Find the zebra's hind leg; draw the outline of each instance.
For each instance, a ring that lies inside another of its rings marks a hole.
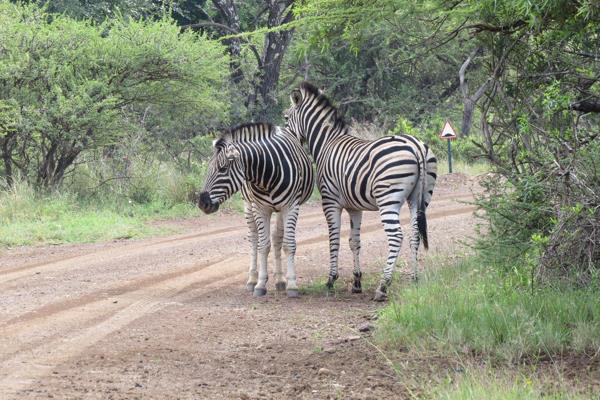
[[[418,226],[418,205],[417,201],[410,201],[409,205],[411,216],[411,236],[410,240],[411,256],[411,262],[413,271],[412,274],[412,278],[415,283],[418,279],[418,251],[420,243],[420,236]]]
[[[287,297],[298,297],[299,293],[296,278],[295,261],[296,245],[296,241],[295,237],[296,233],[296,227],[299,211],[299,205],[295,204],[288,209],[285,221],[285,230],[283,242],[284,251],[287,258]]]
[[[337,204],[333,205],[328,205],[324,204],[323,207],[328,226],[329,236],[330,262],[330,267],[328,279],[326,286],[330,290],[333,288],[334,284],[338,277],[338,258],[340,243],[341,208]]]
[[[256,210],[254,212],[258,235],[258,247],[259,263],[258,280],[253,292],[254,296],[264,296],[267,292],[266,285],[268,278],[268,268],[267,270],[268,256],[271,244],[270,241],[270,227],[271,211],[260,210]]]
[[[272,240],[275,263],[274,274],[275,285],[277,291],[284,291],[286,288],[286,283],[283,278],[282,266],[281,253],[283,241],[284,231],[284,227],[286,215],[286,211],[282,210],[277,216],[276,228],[272,235]]]
[[[253,212],[252,207],[249,203],[245,202],[244,212],[246,220],[249,230],[248,237],[251,247],[251,260],[249,270],[249,275],[248,280],[246,284],[246,289],[251,292],[253,292],[256,285],[258,279],[257,262],[257,255],[258,237],[256,224]]]
[[[359,258],[361,245],[360,242],[360,233],[362,217],[362,211],[356,210],[347,210],[350,216],[351,232],[349,240],[349,245],[353,255],[354,268],[353,273],[354,277],[352,289],[351,288],[352,293],[361,293],[362,291],[361,279],[362,275],[360,267],[360,262]]]
[[[386,264],[384,268],[382,278],[377,289],[373,300],[378,301],[385,301],[387,298],[387,289],[392,280],[392,276],[401,247],[403,238],[402,230],[400,225],[399,216],[401,206],[401,202],[389,202],[379,208],[380,215],[388,240],[388,256]]]

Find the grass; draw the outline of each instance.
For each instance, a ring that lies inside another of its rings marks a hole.
[[[323,270],[323,276],[302,284],[299,289],[301,295],[320,296],[327,296],[338,297],[348,294],[354,279],[351,271],[347,271],[347,276],[342,276],[336,281],[333,290],[328,290],[326,286],[328,270]],[[363,272],[361,283],[363,292],[368,293],[374,292],[381,276],[379,273],[367,273]],[[398,276],[393,279],[398,280]]]
[[[482,161],[473,163],[468,163],[462,160],[453,160],[452,165],[453,173],[462,173],[471,176],[476,176],[485,173],[490,172],[491,170],[490,164]],[[447,159],[438,159],[438,176],[444,175],[448,173],[448,163]]]
[[[466,376],[460,378],[456,381],[451,381],[441,385],[432,390],[431,397],[442,400],[477,400],[481,399],[496,400],[520,400],[529,399],[533,400],[542,399],[581,399],[588,398],[577,394],[570,392],[568,388],[561,388],[557,393],[549,393],[541,387],[536,380],[522,376],[511,379],[504,377],[497,377],[491,371],[487,370],[483,372],[467,371]]]
[[[173,232],[149,223],[153,220],[199,216],[200,212],[189,202],[189,193],[198,188],[206,172],[206,165],[199,162],[189,174],[182,174],[170,165],[158,163],[142,163],[138,161],[132,164],[132,179],[126,182],[112,181],[103,186],[97,183],[113,173],[110,165],[82,166],[66,180],[65,187],[70,188],[50,194],[41,195],[25,184],[18,183],[10,190],[0,190],[0,246],[72,243],[82,243],[124,238],[138,238]],[[222,206],[224,211],[243,212],[243,201],[239,193]],[[455,171],[484,171],[484,166],[472,166],[459,162]],[[315,186],[309,202],[320,202],[319,190]],[[323,290],[306,288],[309,291]]]
[[[164,219],[196,217],[202,214],[190,201],[169,201],[157,196],[142,204],[136,202],[125,196],[114,195],[100,200],[83,200],[74,194],[56,192],[44,195],[37,193],[25,183],[18,183],[9,190],[0,191],[0,246],[8,247],[26,245],[72,243],[87,243],[106,240],[137,238],[174,233],[173,228],[160,227],[149,222]],[[226,211],[243,212],[243,201],[239,192],[221,208]]]
[[[567,288],[539,288],[533,291],[515,285],[494,270],[486,269],[476,257],[470,257],[454,265],[429,273],[418,285],[405,288],[398,293],[381,313],[377,335],[380,342],[388,348],[408,348],[418,351],[437,352],[450,357],[475,356],[503,363],[511,363],[526,359],[534,359],[540,355],[550,356],[565,352],[588,353],[594,354],[600,347],[600,296],[591,290]]]
[[[120,238],[131,238],[166,233],[165,229],[150,225],[145,222],[158,217],[189,216],[196,212],[192,206],[180,205],[166,209],[155,203],[139,205],[125,200],[121,203],[115,202],[109,205],[79,202],[74,195],[65,194],[37,195],[28,185],[18,184],[14,188],[0,193],[0,246],[15,246],[22,245],[90,242]]]

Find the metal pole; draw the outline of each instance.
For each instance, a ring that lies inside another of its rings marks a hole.
[[[451,144],[451,140],[447,139],[448,145],[448,157],[449,173],[452,173],[452,153]]]

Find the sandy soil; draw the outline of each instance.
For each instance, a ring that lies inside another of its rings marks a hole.
[[[13,249],[0,253],[0,399],[75,398],[103,399],[290,398],[406,398],[408,391],[369,339],[372,332],[360,332],[356,329],[371,321],[381,305],[371,302],[371,291],[355,296],[342,289],[332,296],[323,290],[311,290],[295,300],[275,292],[272,278],[269,282],[269,294],[264,298],[255,298],[244,290],[249,254],[245,224],[241,215],[220,214],[175,222],[184,234],[146,240]],[[441,178],[428,214],[431,251],[421,257],[435,260],[436,255],[462,251],[459,241],[474,233],[473,206],[464,202],[471,199],[472,180],[456,174]],[[314,204],[303,207],[299,221],[297,265],[300,286],[312,287],[327,274],[328,247],[326,225],[319,206]],[[387,254],[385,237],[376,213],[365,213],[362,234],[362,261],[367,274],[378,274]],[[351,254],[346,244],[341,251],[339,288],[351,285]],[[408,222],[407,211],[403,210],[403,222]],[[348,228],[342,237],[347,243]],[[403,256],[408,254],[405,242]]]

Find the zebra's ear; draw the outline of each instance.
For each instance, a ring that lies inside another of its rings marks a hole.
[[[226,156],[229,161],[233,161],[238,158],[240,157],[240,152],[234,146],[230,145],[229,144],[226,148],[225,153]]]
[[[290,97],[292,102],[294,105],[298,105],[301,102],[302,98],[302,94],[300,90],[296,89],[295,88],[292,92]]]
[[[221,137],[214,140],[213,141],[213,148],[217,149],[223,147],[225,143],[225,140]]]

